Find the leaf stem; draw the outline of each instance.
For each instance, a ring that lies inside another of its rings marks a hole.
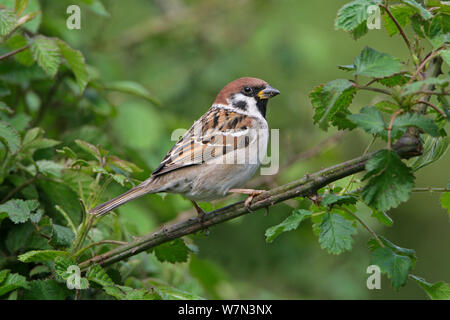
[[[429,102],[424,100],[418,100],[414,102],[413,101],[413,105],[420,104],[424,104],[429,106],[435,110],[439,113],[445,118],[447,118],[447,115],[440,109],[436,106]]]
[[[391,118],[387,129],[388,133],[388,147],[387,145],[388,150],[391,150],[391,146],[392,142],[391,136],[393,124],[396,118],[399,114],[403,112],[402,108],[401,110],[400,108],[399,110],[395,111]]]
[[[379,88],[375,88],[368,86],[362,86],[355,83],[353,83],[353,86],[358,89],[370,91],[372,91],[385,94],[390,96],[393,94],[389,91],[384,89]]]
[[[14,55],[23,51],[29,48],[29,45],[27,45],[23,47],[0,56],[0,60],[2,60]]]
[[[354,217],[369,233],[373,236],[380,245],[382,247],[384,247],[385,246],[376,233],[357,215],[353,212],[347,208],[344,207],[343,209],[348,213]]]
[[[439,54],[439,52],[447,46],[444,45],[439,48],[429,53],[427,57],[424,59],[411,78],[408,83],[409,84],[413,82],[416,79],[420,72],[426,65],[429,61]]]
[[[396,26],[404,40],[406,44],[411,55],[413,55],[413,53],[410,42],[407,37],[403,29],[397,20],[393,15],[389,9],[387,5],[381,4],[380,6],[384,9]]]

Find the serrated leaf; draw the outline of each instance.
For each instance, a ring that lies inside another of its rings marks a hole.
[[[402,0],[402,2],[407,4],[411,6],[413,8],[426,20],[433,18],[433,15],[421,5],[421,4],[414,0]]]
[[[5,144],[12,154],[14,154],[19,150],[21,142],[19,134],[13,126],[7,122],[3,121],[0,120],[0,141],[4,144]]]
[[[18,260],[25,263],[34,262],[53,261],[56,257],[61,256],[66,256],[70,255],[68,253],[64,251],[52,250],[33,250],[23,254],[18,257]]]
[[[362,180],[370,179],[362,191],[362,196],[365,202],[370,206],[378,210],[383,211],[397,207],[400,203],[405,201],[409,198],[411,190],[414,185],[414,178],[410,168],[406,166],[395,152],[387,150],[380,150],[371,157],[366,164],[366,169],[367,173]]]
[[[436,137],[426,136],[425,141],[423,144],[423,148],[424,150],[421,156],[417,157],[414,162],[410,167],[415,171],[432,163],[438,160],[443,156],[444,156],[448,148],[448,141],[447,137]]]
[[[372,0],[355,0],[345,5],[339,9],[335,23],[335,29],[341,29],[345,31],[352,31],[356,29],[366,22],[366,21],[369,16],[368,9],[371,5],[375,5],[380,3],[380,1]]]
[[[168,242],[162,244],[154,248],[153,251],[160,262],[165,262],[175,263],[178,262],[187,262],[188,256],[191,251],[186,245],[182,239],[175,239],[175,240]]]
[[[79,51],[71,48],[68,44],[61,40],[57,38],[56,42],[60,50],[61,54],[68,64],[73,72],[80,90],[82,93],[86,87],[86,86],[89,81],[89,75],[83,54]]]
[[[381,247],[383,248],[378,248],[373,251],[371,257],[371,264],[377,265],[383,273],[388,275],[392,282],[392,286],[397,289],[405,285],[408,277],[408,275],[412,268],[412,262],[409,257],[397,254],[391,249],[386,247]]]
[[[435,122],[432,119],[428,118],[421,114],[415,113],[408,113],[397,117],[393,123],[393,128],[405,128],[413,126],[418,128],[422,130],[430,135],[434,137],[440,137],[439,129]]]
[[[27,282],[25,277],[16,273],[8,273],[6,277],[3,282],[0,286],[0,297],[5,294],[18,288],[27,288],[29,287],[29,283]]]
[[[309,95],[315,110],[314,119],[314,123],[318,123],[320,128],[327,130],[329,123],[338,112],[345,112],[350,104],[356,90],[351,82],[345,79],[337,79],[326,84],[315,88]]]
[[[354,74],[363,76],[381,78],[390,76],[401,71],[402,64],[398,59],[388,54],[382,53],[373,49],[369,47],[365,47],[362,51],[360,55],[356,58],[354,62],[355,68]]]
[[[60,51],[54,40],[43,36],[37,36],[31,44],[30,49],[32,53],[34,59],[37,63],[50,77],[54,77],[59,67],[61,60]]]
[[[160,104],[158,101],[145,87],[138,83],[131,81],[115,81],[117,82],[112,82],[106,85],[105,84],[105,89],[129,94],[143,98],[147,100],[156,105]]]
[[[102,267],[96,264],[89,268],[88,272],[86,274],[87,279],[96,283],[102,286],[103,287],[114,286],[114,282],[112,280]]]
[[[5,203],[0,205],[0,213],[6,212],[10,220],[15,223],[23,223],[27,221],[30,217],[31,213],[36,210],[39,204],[37,200],[31,200],[11,199]]]
[[[339,254],[345,251],[351,250],[353,241],[352,236],[356,233],[356,229],[352,222],[346,219],[340,215],[336,213],[326,213],[324,216],[319,228],[320,228],[319,242],[322,249],[327,249],[329,253],[334,254]]]
[[[424,290],[432,300],[450,300],[450,285],[447,283],[441,281],[439,282],[433,283],[429,283],[422,278],[414,275],[410,275]]]
[[[74,266],[76,266],[76,262],[69,256],[57,256],[54,260],[54,265],[55,271],[63,280],[67,280],[73,273],[69,272],[69,267]]]
[[[291,215],[284,220],[284,221],[277,225],[271,227],[266,230],[265,234],[266,242],[270,243],[282,233],[285,232],[297,229],[301,222],[306,218],[311,216],[311,212],[303,209],[294,210]]]
[[[51,279],[45,280],[36,280],[29,283],[29,287],[24,293],[24,300],[63,300],[75,293],[66,287],[66,283],[61,283]]]
[[[30,270],[29,277],[33,277],[37,275],[51,273],[51,272],[50,268],[46,265],[39,265]]]
[[[354,123],[357,126],[369,133],[374,135],[381,134],[384,130],[385,132],[386,124],[380,112],[374,107],[369,107],[367,106],[362,108],[359,114],[353,114],[348,116],[348,119]]]
[[[14,29],[17,22],[17,18],[16,14],[12,11],[8,9],[0,9],[0,36],[3,37],[7,35]]]

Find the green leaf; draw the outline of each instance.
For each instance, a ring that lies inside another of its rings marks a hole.
[[[440,54],[443,59],[447,64],[448,65],[450,65],[450,49],[445,49],[440,52]]]
[[[450,214],[450,192],[446,192],[442,193],[440,200],[442,208],[447,209],[449,214]]]
[[[450,285],[447,283],[441,281],[439,282],[433,283],[429,283],[422,278],[414,275],[410,275],[424,290],[432,300],[450,300]]]
[[[324,130],[327,130],[330,121],[332,121],[335,115],[339,112],[345,112],[350,104],[356,91],[352,84],[349,80],[341,79],[337,79],[326,84],[315,88],[309,95],[315,110],[314,123],[318,123],[320,128]]]
[[[27,200],[15,199],[11,199],[5,203],[0,206],[0,213],[6,212],[10,220],[15,223],[23,223],[27,221],[30,217],[31,213],[37,209],[39,205],[38,201],[34,200]]]
[[[353,196],[349,195],[340,195],[332,193],[329,193],[324,196],[321,202],[322,206],[342,205],[349,204],[356,204],[357,200],[357,198]]]
[[[367,8],[373,5],[380,4],[380,1],[372,0],[355,0],[343,6],[338,12],[335,24],[335,29],[341,29],[345,31],[352,31],[358,28],[364,28],[360,25],[366,25],[366,21],[369,16]]]
[[[29,289],[25,291],[24,296],[24,300],[64,300],[68,297],[75,294],[75,292],[68,289],[65,283],[60,283],[55,280],[48,279],[46,280],[36,280],[29,283]]]
[[[138,83],[131,81],[115,81],[117,82],[112,82],[106,85],[105,89],[113,91],[116,91],[129,94],[146,99],[147,100],[156,105],[160,104],[159,102],[145,87]]]
[[[37,36],[31,44],[30,48],[34,59],[38,64],[50,77],[54,77],[59,67],[61,60],[60,51],[54,40],[43,36]]]
[[[394,288],[398,289],[406,284],[409,272],[411,271],[413,265],[411,259],[407,256],[396,254],[394,251],[387,247],[381,247],[383,248],[378,248],[373,251],[371,257],[371,264],[379,266],[383,274],[387,274],[391,280]]]
[[[70,255],[68,253],[64,251],[52,250],[33,250],[23,254],[18,257],[18,260],[25,263],[34,262],[53,261],[56,257],[61,256],[66,256]]]
[[[39,172],[46,176],[51,177],[60,177],[61,173],[61,171],[64,167],[63,165],[49,160],[40,160],[36,162]],[[33,175],[37,175],[36,168],[34,165],[29,165],[31,166],[27,167],[28,171]]]
[[[402,2],[407,4],[411,6],[413,8],[426,20],[433,18],[433,15],[420,4],[417,1],[413,0],[402,0]]]
[[[164,243],[160,245],[153,249],[154,252],[159,261],[164,262],[176,263],[177,262],[186,262],[189,254],[191,250],[187,247],[183,240],[178,238],[172,241]]]
[[[448,148],[448,141],[447,137],[436,137],[426,136],[425,140],[423,144],[423,148],[424,150],[421,156],[417,157],[413,163],[412,162],[411,168],[415,171],[432,163],[438,160],[443,156],[444,156]]]
[[[73,72],[75,76],[76,80],[81,92],[83,92],[86,86],[89,81],[89,75],[83,54],[79,51],[71,48],[68,44],[61,40],[57,38],[56,42],[60,50],[61,54],[68,64]]]
[[[339,214],[330,212],[325,214],[319,228],[320,228],[319,242],[322,249],[327,249],[329,253],[334,254],[339,254],[345,251],[351,250],[353,241],[352,236],[356,233],[356,229],[353,223],[343,217]]]
[[[7,40],[7,42],[8,46],[12,49],[10,50],[16,50],[25,47],[28,43],[26,39],[26,38],[21,35],[17,34],[16,34],[12,36]],[[31,66],[34,62],[33,57],[31,53],[29,48],[26,49],[16,54],[15,53],[14,57],[18,62],[26,66]]]
[[[98,159],[100,153],[99,149],[90,143],[80,140],[76,139],[75,142],[80,148],[89,154],[95,159]]]
[[[393,220],[383,211],[372,209],[372,214],[371,216],[375,218],[380,222],[385,225],[390,227],[391,226],[393,225]]]
[[[131,173],[142,172],[143,170],[133,163],[126,161],[115,156],[107,156],[106,159],[106,164],[110,164],[116,166],[122,170],[126,172]]]
[[[388,54],[382,53],[375,50],[369,47],[365,47],[362,51],[360,55],[356,58],[354,62],[355,68],[354,74],[363,76],[381,78],[390,76],[401,71],[402,64],[398,59]]]
[[[144,289],[135,289],[125,286],[113,285],[115,286],[107,286],[103,287],[104,291],[109,295],[114,297],[119,300],[155,300],[155,294],[150,294],[148,290]]]
[[[20,146],[21,143],[19,134],[13,126],[7,122],[3,121],[0,120],[0,141],[9,149],[12,154],[14,154],[19,150]]]
[[[400,116],[395,119],[393,124],[393,128],[406,128],[412,126],[416,127],[422,130],[430,135],[434,137],[440,137],[439,129],[435,122],[431,118],[427,118],[423,115],[416,113],[408,113]]]
[[[28,0],[15,0],[15,11],[18,16],[25,10],[28,4]]]
[[[56,274],[58,274],[63,280],[67,280],[72,274],[71,272],[68,272],[69,267],[77,265],[73,258],[69,256],[57,256],[54,260],[54,266]]]
[[[75,236],[71,229],[66,227],[55,224],[52,225],[53,230],[52,237],[49,243],[53,246],[64,246],[66,247],[71,246],[75,238]]]
[[[367,106],[362,108],[359,114],[353,114],[348,116],[348,119],[360,128],[371,134],[375,135],[380,134],[384,132],[386,128],[386,124],[380,112],[374,107],[369,107]]]
[[[271,227],[266,230],[265,234],[266,242],[270,243],[282,233],[285,232],[297,229],[301,222],[306,218],[311,216],[311,212],[303,209],[294,210],[291,215],[284,220],[284,221],[277,225]]]
[[[86,275],[87,279],[96,283],[102,286],[103,287],[114,286],[114,282],[112,280],[102,267],[101,266],[96,264],[89,268],[89,269]]]
[[[397,207],[402,202],[407,200],[414,185],[414,178],[410,168],[406,166],[395,152],[387,150],[380,150],[372,156],[366,164],[366,169],[367,173],[363,180],[370,178],[369,182],[367,183],[362,192],[362,196],[365,202],[370,206],[378,210],[382,211]]]
[[[12,273],[7,272],[7,274],[5,278],[1,284],[0,285],[0,297],[5,294],[18,288],[28,288],[29,285],[25,277],[16,273],[10,274]]]
[[[410,6],[403,4],[396,4],[388,6],[390,11],[402,28],[406,26],[411,22],[409,18],[416,13],[416,10]],[[386,13],[383,17],[384,19],[384,25],[389,36],[392,36],[400,32],[399,31],[396,25],[389,15]]]
[[[387,100],[382,100],[373,105],[376,108],[380,111],[383,112],[388,113],[392,113],[399,109],[400,107],[400,106]]]
[[[410,77],[407,76],[403,74],[395,74],[393,75],[388,77],[382,78],[377,79],[377,82],[381,83],[383,85],[391,88],[400,85],[402,85],[408,82],[410,78]]]
[[[403,90],[401,96],[405,96],[411,94],[413,94],[421,90],[424,85],[430,85],[439,86],[443,88],[445,88],[450,82],[450,78],[448,77],[446,78],[429,78],[425,80],[417,81],[414,82],[403,87]]]
[[[199,296],[191,293],[167,286],[163,286],[159,285],[160,286],[155,286],[154,288],[159,295],[163,300],[204,300],[205,298]]]
[[[17,18],[15,13],[12,11],[8,9],[0,9],[0,36],[3,37],[7,35],[14,29],[17,22]]]

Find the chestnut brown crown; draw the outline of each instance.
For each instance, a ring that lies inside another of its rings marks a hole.
[[[269,86],[267,82],[261,79],[250,77],[242,77],[231,82],[226,85],[219,93],[216,98],[214,102],[216,104],[227,104],[227,99],[231,97],[232,94],[238,93],[243,91],[245,87],[254,88],[259,88],[263,89]]]

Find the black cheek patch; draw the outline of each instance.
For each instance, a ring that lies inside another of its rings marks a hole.
[[[247,103],[244,101],[241,100],[233,102],[233,106],[240,109],[245,110],[247,110]]]

